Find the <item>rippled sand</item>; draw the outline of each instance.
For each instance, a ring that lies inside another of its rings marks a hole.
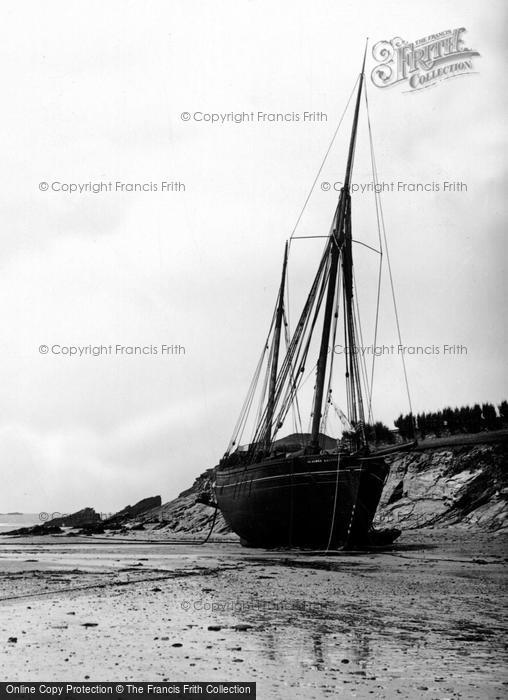
[[[259,698],[375,697],[380,698],[504,698],[507,692],[504,568],[507,537],[453,529],[446,532],[418,531],[405,534],[390,551],[318,555],[302,552],[270,552],[243,549],[234,543],[193,546],[100,543],[65,537],[26,540],[0,537],[0,598],[0,674],[2,680],[257,681]]]

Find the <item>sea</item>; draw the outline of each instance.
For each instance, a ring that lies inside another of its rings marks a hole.
[[[0,534],[15,529],[32,526],[36,524],[41,524],[40,513],[0,513]]]

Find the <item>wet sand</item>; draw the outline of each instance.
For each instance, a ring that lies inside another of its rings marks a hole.
[[[505,612],[506,535],[476,534],[457,528],[441,532],[421,530],[405,533],[391,550],[363,553],[320,554],[242,549],[237,544],[177,545],[122,544],[70,537],[0,538],[0,676],[2,680],[221,681],[256,681],[259,698],[449,698],[506,698],[508,687]]]

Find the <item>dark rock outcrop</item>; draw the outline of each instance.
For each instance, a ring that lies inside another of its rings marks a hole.
[[[111,519],[118,520],[134,518],[151,509],[161,506],[162,502],[161,495],[142,499],[133,506],[129,505],[114,515]]]
[[[90,523],[85,525],[80,529],[80,534],[88,535],[97,534],[102,534],[106,531],[103,524],[101,520],[100,522]]]
[[[161,495],[154,496],[145,498],[138,502],[133,506],[129,505],[124,508],[103,522],[104,526],[107,528],[119,524],[124,523],[129,520],[138,519],[146,513],[160,507],[162,503]]]
[[[94,523],[100,522],[101,518],[100,516],[93,508],[87,507],[72,514],[64,515],[46,522],[44,526],[73,527],[81,527],[90,525]]]
[[[3,532],[2,535],[16,535],[23,536],[40,535],[59,534],[63,532],[59,526],[50,525],[47,523],[38,525],[16,529],[11,531]]]

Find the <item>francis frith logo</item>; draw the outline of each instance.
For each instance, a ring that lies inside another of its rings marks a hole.
[[[474,71],[473,58],[480,56],[479,52],[465,46],[463,35],[467,29],[462,27],[443,31],[412,42],[396,37],[388,41],[379,41],[373,46],[372,54],[377,64],[371,74],[372,81],[377,87],[384,88],[399,84],[407,84],[410,92],[429,87],[443,80],[472,73]]]

